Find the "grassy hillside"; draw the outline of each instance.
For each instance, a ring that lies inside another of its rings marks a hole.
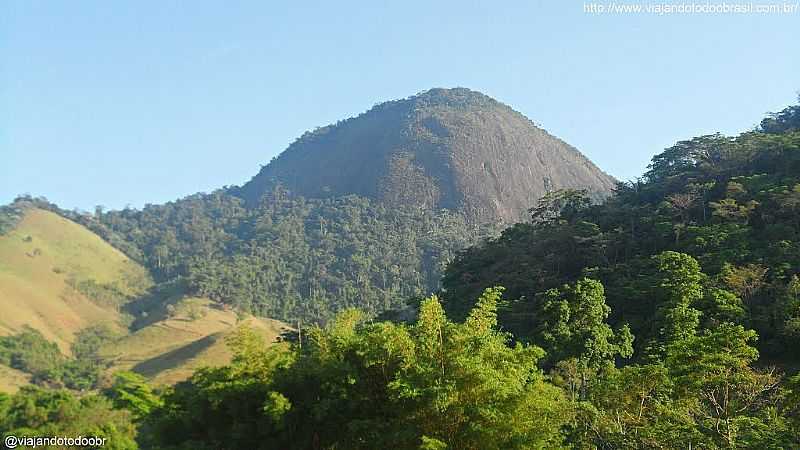
[[[275,341],[285,328],[280,322],[265,319],[239,318],[234,311],[215,306],[209,299],[191,298],[175,302],[174,296],[155,306],[146,318],[138,317],[136,330],[130,331],[128,325],[133,321],[121,311],[123,305],[147,294],[154,283],[145,269],[86,228],[53,212],[33,207],[25,207],[20,221],[0,237],[0,321],[0,335],[15,334],[26,324],[39,331],[48,340],[57,344],[62,352],[67,355],[77,332],[91,325],[107,324],[120,333],[122,338],[101,352],[111,363],[110,371],[129,369],[139,372],[158,384],[168,384],[183,380],[199,367],[221,365],[229,362],[231,355],[223,339],[238,326],[246,322],[262,333],[268,343]],[[0,391],[13,392],[30,381],[30,375],[0,364]]]
[[[12,393],[17,391],[22,386],[29,384],[30,375],[18,370],[0,364],[0,392]]]
[[[145,269],[105,242],[87,229],[52,212],[30,207],[16,227],[0,237],[0,308],[4,313],[0,318],[0,334],[11,334],[27,324],[38,330],[48,339],[57,343],[66,354],[75,333],[90,324],[107,323],[119,328],[123,327],[123,319],[115,303],[142,293],[152,284]]]
[[[103,355],[114,363],[111,370],[132,370],[143,375],[156,384],[172,384],[188,378],[194,370],[206,366],[220,366],[230,362],[231,355],[224,338],[239,326],[246,324],[259,332],[267,342],[275,342],[279,335],[288,328],[278,321],[250,317],[238,318],[236,313],[229,309],[224,309],[206,299],[196,298],[187,298],[168,308],[163,317],[125,337],[104,350]]]

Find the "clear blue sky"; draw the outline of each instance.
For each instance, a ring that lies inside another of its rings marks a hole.
[[[0,204],[20,193],[42,194],[63,207],[89,209],[98,204],[114,208],[164,202],[196,192],[244,182],[305,130],[358,114],[378,102],[407,96],[432,87],[471,87],[503,101],[584,152],[608,173],[625,180],[642,173],[651,156],[678,140],[715,131],[735,133],[755,126],[763,115],[795,102],[800,85],[800,15],[593,15],[584,13],[583,1],[431,1],[365,2],[258,1],[248,2],[5,1],[0,8]]]

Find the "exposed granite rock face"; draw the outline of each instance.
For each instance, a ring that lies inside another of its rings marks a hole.
[[[356,117],[306,133],[266,166],[250,181],[234,192],[253,203],[278,182],[290,191],[308,197],[324,197],[356,194],[396,204],[438,209],[444,208],[462,211],[472,221],[481,223],[492,221],[513,222],[521,219],[540,197],[550,190],[569,188],[588,189],[597,199],[609,194],[616,181],[603,172],[573,147],[534,125],[529,119],[505,105],[481,93],[462,88],[450,89],[433,89],[406,99],[383,103]]]

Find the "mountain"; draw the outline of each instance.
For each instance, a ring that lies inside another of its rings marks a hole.
[[[156,283],[183,285],[181,294],[206,298],[248,313],[296,323],[324,322],[345,308],[359,307],[371,315],[405,307],[408,300],[437,291],[443,270],[457,252],[498,231],[505,224],[522,219],[544,193],[563,188],[582,188],[597,200],[609,194],[615,182],[572,147],[542,130],[521,114],[481,93],[462,89],[433,89],[406,99],[384,103],[355,118],[305,134],[245,185],[187,197],[161,205],[147,205],[143,210],[101,211],[94,215],[65,215],[74,219],[147,268]]]
[[[354,194],[390,204],[435,209],[445,208],[464,212],[470,221],[484,223],[498,220],[507,223],[521,219],[540,197],[549,191],[566,188],[588,189],[596,199],[608,195],[616,182],[573,147],[543,130],[517,111],[483,94],[463,88],[433,89],[405,99],[383,103],[356,117],[306,133],[266,166],[251,180],[235,192],[252,204],[279,183],[293,193],[312,198],[325,198]]]
[[[148,205],[142,210],[111,211],[78,220],[142,263],[159,282],[182,281],[189,295],[204,297],[256,315],[293,322],[324,322],[345,308],[359,307],[371,315],[405,307],[406,301],[438,290],[443,268],[461,250],[497,232],[503,225],[522,219],[544,193],[563,188],[586,189],[595,200],[608,196],[615,182],[572,147],[540,129],[521,114],[481,93],[460,88],[430,90],[409,98],[380,104],[364,114],[303,135],[243,186],[220,189],[209,194],[198,194],[161,205]]]
[[[154,440],[169,448],[521,449],[542,448],[800,448],[800,135],[795,108],[774,115],[761,127],[736,136],[708,135],[680,142],[654,157],[648,171],[633,183],[621,183],[607,201],[595,205],[578,190],[554,191],[540,199],[527,221],[509,227],[498,237],[461,252],[447,270],[441,292],[417,301],[413,313],[396,321],[377,321],[356,310],[344,311],[289,350],[290,359],[277,359],[256,350],[220,370],[198,372],[174,394],[164,397],[164,410],[152,415]]]

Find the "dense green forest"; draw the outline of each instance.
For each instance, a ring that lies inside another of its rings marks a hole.
[[[363,197],[349,196],[326,199],[308,199],[290,194],[277,185],[256,207],[247,207],[243,200],[222,190],[209,194],[200,194],[162,205],[149,205],[141,210],[128,209],[105,212],[100,208],[93,214],[62,210],[43,199],[20,197],[15,204],[31,203],[56,212],[84,225],[149,269],[161,286],[182,286],[187,294],[202,296],[260,316],[302,323],[324,322],[343,309],[357,307],[372,316],[388,310],[403,309],[410,298],[419,298],[438,289],[446,265],[461,250],[498,231],[498,226],[470,224],[460,212],[406,207],[392,207]],[[11,225],[17,215],[13,203],[2,216]]]
[[[656,156],[643,179],[619,185],[612,199],[594,206],[581,191],[553,191],[531,210],[531,219],[464,251],[445,269],[440,294],[421,298],[422,273],[443,273],[440,266],[409,274],[394,291],[372,278],[377,303],[385,291],[416,298],[414,319],[393,322],[374,320],[379,308],[343,295],[329,285],[319,289],[337,302],[323,313],[284,312],[331,319],[305,328],[290,347],[266,347],[255,332],[243,326],[228,341],[235,354],[229,366],[199,370],[186,382],[155,392],[138,375],[122,372],[90,393],[30,387],[0,398],[0,433],[5,435],[83,433],[110,437],[115,448],[212,449],[506,449],[555,448],[618,449],[800,448],[800,384],[796,351],[800,329],[800,104],[765,119],[758,129],[733,137],[712,135],[681,142]],[[338,226],[361,238],[372,262],[442,249],[446,239],[475,239],[480,233],[454,236],[457,228],[437,214],[385,210],[358,197],[314,202],[275,193],[254,214],[220,193],[185,200],[183,204],[99,214],[83,220],[146,262],[162,280],[182,279],[214,298],[264,313],[282,311],[282,297],[256,297],[246,283],[271,283],[300,270],[340,274],[359,266],[313,265],[323,255],[362,255],[347,242],[326,242],[326,231]],[[0,357],[38,364],[26,348],[54,351],[32,336],[1,340]],[[89,355],[101,332],[85,336],[77,354]],[[383,235],[402,230],[417,238],[405,248],[405,235]],[[419,231],[439,229],[438,242]],[[402,305],[399,300],[383,300],[382,308]],[[370,222],[376,213],[396,220]],[[389,256],[382,253],[397,248],[409,249]],[[274,269],[274,278],[255,280]]]
[[[198,195],[176,202],[134,210],[113,211],[83,218],[83,223],[145,264],[159,281],[182,280],[189,291],[258,315],[290,321],[318,322],[330,319],[336,311],[357,306],[372,316],[388,309],[403,308],[405,299],[422,296],[437,289],[445,267],[457,252],[492,232],[492,227],[468,224],[460,213],[444,210],[434,212],[418,208],[391,207],[362,197],[350,196],[331,199],[308,199],[288,194],[278,186],[255,207],[247,208],[241,199],[221,191],[206,195]]]
[[[0,397],[0,432],[6,435],[82,434],[108,437],[115,448],[208,449],[362,449],[384,448],[413,449],[646,448],[796,448],[800,443],[798,406],[800,379],[753,367],[759,352],[752,346],[757,333],[726,321],[713,329],[699,327],[700,312],[688,304],[701,289],[696,262],[687,255],[669,251],[659,256],[660,280],[671,302],[665,306],[664,333],[643,364],[619,364],[619,358],[631,357],[633,336],[624,328],[613,331],[605,321],[609,312],[600,282],[587,279],[548,293],[550,309],[562,312],[543,327],[544,347],[512,342],[511,334],[498,330],[497,311],[503,288],[486,289],[462,323],[450,322],[435,295],[422,301],[414,323],[371,322],[359,310],[346,310],[322,327],[310,327],[303,342],[287,351],[265,346],[255,332],[245,326],[229,339],[235,355],[231,366],[198,370],[190,380],[156,393],[138,375],[119,372],[110,386],[99,392],[79,395],[66,390],[23,389],[11,397]]]
[[[615,325],[627,323],[637,337],[637,350],[644,351],[663,329],[664,304],[670,301],[661,284],[653,280],[659,273],[659,260],[653,256],[668,250],[689,254],[700,263],[701,290],[691,304],[702,312],[701,324],[709,329],[722,322],[733,322],[755,330],[759,336],[759,348],[767,358],[793,362],[800,332],[800,134],[798,128],[800,107],[794,106],[763,121],[759,129],[733,138],[720,135],[704,136],[681,142],[654,157],[649,169],[640,180],[619,185],[614,196],[602,205],[591,205],[580,191],[552,192],[531,210],[532,220],[509,228],[501,236],[463,252],[448,269],[443,283],[445,309],[456,318],[463,317],[472,304],[461,300],[473,298],[487,285],[503,285],[510,301],[502,308],[500,324],[519,338],[539,342],[546,297],[540,293],[585,276],[602,281]]]

